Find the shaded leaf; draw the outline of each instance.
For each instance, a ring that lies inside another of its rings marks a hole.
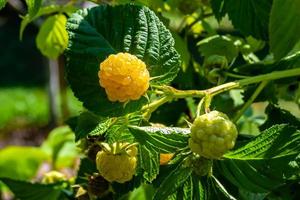
[[[270,18],[269,35],[270,33],[270,44],[271,52],[273,52],[276,59],[280,59],[285,56],[294,48],[296,43],[300,41],[299,35],[294,33],[300,33],[300,14],[299,10],[300,6],[300,0],[274,0],[271,11]]]
[[[207,59],[209,56],[216,55],[224,56],[227,58],[228,62],[230,62],[238,56],[238,49],[234,44],[234,43],[229,37],[216,35],[217,36],[212,36],[204,39],[202,40],[197,44],[202,55],[206,57]]]
[[[18,199],[25,200],[60,200],[61,190],[55,185],[45,185],[36,183],[32,183],[23,181],[15,180],[7,178],[0,178],[1,181],[6,184]]]
[[[235,28],[239,29],[245,36],[251,35],[256,38],[266,40],[268,37],[268,31],[269,17],[272,4],[272,0],[246,0],[248,1],[242,0],[212,0],[211,3],[213,11],[216,17],[220,21],[227,13]]]

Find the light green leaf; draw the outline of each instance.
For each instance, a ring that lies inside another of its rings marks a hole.
[[[131,126],[129,128],[136,140],[140,145],[146,145],[151,146],[151,148],[155,149],[156,152],[163,153],[173,153],[179,150],[188,146],[188,137],[189,139],[188,133],[190,132],[189,129],[185,128],[172,128],[168,127],[164,128],[150,127],[141,127]]]
[[[200,41],[197,45],[201,54],[207,58],[210,56],[215,55],[225,56],[227,58],[228,62],[230,62],[238,56],[238,49],[234,44],[234,43],[231,38],[224,36],[215,35],[204,39]]]
[[[26,0],[26,2],[28,9],[28,13],[31,18],[35,16],[38,12],[41,6],[42,2],[42,0]]]
[[[63,126],[54,129],[50,132],[47,138],[43,143],[41,147],[41,149],[45,151],[49,155],[51,155],[53,164],[56,167],[54,168],[71,167],[73,163],[74,165],[74,161],[77,156],[78,153],[76,149],[74,132],[72,132],[68,126]]]
[[[275,125],[265,130],[259,135],[251,141],[242,147],[228,153],[223,156],[226,158],[238,160],[253,160],[272,159],[286,156],[295,155],[299,154],[300,148],[300,131],[294,127],[286,124],[282,124],[278,125]]]
[[[159,19],[152,11],[145,7],[131,5],[109,6],[102,5],[94,8],[81,10],[76,13],[68,20],[67,27],[70,39],[69,45],[67,51],[68,62],[67,65],[67,77],[75,96],[81,100],[86,108],[102,116],[121,116],[128,113],[136,111],[142,107],[147,101],[145,97],[135,101],[131,101],[125,104],[117,102],[110,102],[107,98],[104,88],[100,87],[98,75],[99,65],[108,55],[120,52],[128,52],[135,55],[146,63],[146,64],[152,78],[152,83],[162,84],[168,83],[174,79],[180,67],[180,63],[179,56],[174,47],[174,40],[171,34]]]
[[[163,200],[167,199],[167,197],[171,195],[187,181],[192,173],[192,168],[188,167],[185,167],[180,164],[174,169],[175,170],[170,171],[168,176],[162,181],[160,185],[157,189],[155,194],[154,195],[153,200]]]
[[[65,13],[69,15],[71,13],[75,12],[77,9],[74,7],[70,5],[63,6],[55,5],[51,5],[49,6],[43,7],[39,9],[35,16],[32,17],[28,14],[24,16],[22,16],[22,20],[21,23],[19,37],[21,41],[23,36],[24,31],[28,24],[40,17],[45,15],[49,15],[54,13],[59,12]]]
[[[155,179],[159,172],[159,154],[150,146],[143,145],[139,145],[139,153],[138,155],[139,165],[138,167],[142,169],[143,176],[148,182],[152,182]]]
[[[0,10],[5,7],[5,6],[7,2],[7,0],[0,0]]]
[[[56,185],[45,185],[36,183],[32,183],[23,181],[15,180],[7,178],[0,178],[0,180],[4,183],[5,183],[18,199],[25,200],[60,200],[61,190],[57,188],[56,189]]]
[[[50,156],[40,149],[35,147],[23,147],[11,146],[0,150],[0,177],[5,177],[17,179],[22,180],[26,180],[31,179],[36,175],[37,171],[42,163],[43,162],[48,161],[50,160]]]
[[[62,54],[67,46],[68,42],[68,35],[66,30],[65,27],[67,19],[65,15],[62,14],[58,14],[47,18],[46,20],[41,27],[38,34],[36,39],[36,43],[38,48],[42,53],[45,56],[52,59],[57,59],[58,56]]]
[[[256,38],[266,40],[268,37],[268,31],[269,17],[272,4],[272,0],[246,0],[248,1],[242,0],[212,0],[211,2],[212,8],[217,19],[220,21],[225,15],[227,13],[235,28],[239,29],[245,36],[251,35]]]
[[[273,52],[274,56],[277,60],[287,55],[294,47],[300,40],[299,34],[295,34],[300,32],[300,14],[299,10],[300,6],[300,0],[274,0],[271,12],[270,19],[269,33],[270,35],[270,44],[271,52]]]

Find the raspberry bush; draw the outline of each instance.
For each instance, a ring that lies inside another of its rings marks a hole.
[[[156,0],[150,4],[145,1],[115,1],[92,1],[100,4],[94,7],[69,11],[64,5],[39,11],[36,17],[48,14],[64,13],[68,18],[64,32],[68,32],[68,39],[57,40],[64,43],[66,62],[66,78],[74,94],[83,105],[84,109],[79,115],[71,118],[68,123],[75,135],[75,141],[80,149],[80,165],[74,180],[46,181],[35,179],[35,183],[4,178],[0,178],[20,199],[40,199],[48,193],[54,194],[55,198],[84,199],[152,199],[156,200],[175,199],[183,200],[238,199],[300,199],[293,189],[299,187],[300,123],[298,118],[283,108],[285,102],[293,104],[293,114],[299,105],[299,85],[300,67],[299,37],[295,33],[299,33],[299,0],[289,1],[272,0],[253,1],[213,0],[208,1]],[[57,37],[51,33],[48,40],[43,41],[50,48],[52,39],[56,42]],[[30,194],[18,189],[20,185],[38,192]],[[34,19],[30,13],[24,17],[23,25]],[[55,148],[52,158],[60,155]],[[59,23],[55,23],[58,29],[62,28]],[[75,6],[77,1],[69,1]]]

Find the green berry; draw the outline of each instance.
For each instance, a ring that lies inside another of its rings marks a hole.
[[[189,146],[193,152],[199,155],[209,159],[217,159],[221,157],[226,152],[234,147],[236,138],[237,138],[238,132],[235,125],[233,124],[225,114],[217,111],[213,111],[206,114],[200,116],[196,118],[191,128],[191,137],[189,140]]]

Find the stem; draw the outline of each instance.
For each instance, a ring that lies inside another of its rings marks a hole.
[[[260,84],[249,99],[248,100],[243,106],[237,113],[233,119],[232,121],[235,122],[237,122],[239,119],[252,103],[257,97],[264,88],[268,83],[270,81],[264,81],[260,83]]]
[[[241,78],[239,79],[249,78],[249,76],[241,75],[228,72],[223,72],[224,74],[230,77],[235,78]]]
[[[201,115],[201,111],[204,101],[205,98],[202,98],[198,104],[197,107],[196,114],[196,118],[200,116]]]
[[[296,68],[294,69],[279,71],[277,71],[266,74],[256,76],[248,78],[238,81],[241,87],[242,86],[243,86],[259,82],[269,80],[273,80],[290,77],[295,76],[299,76],[300,74],[300,68]]]
[[[145,119],[149,119],[153,111],[154,111],[160,106],[167,102],[177,98],[181,98],[194,97],[199,98],[206,97],[205,102],[205,107],[207,111],[211,100],[214,96],[224,92],[235,88],[239,88],[250,84],[262,82],[266,82],[272,80],[296,76],[300,76],[300,67],[295,69],[285,70],[281,71],[277,71],[266,74],[256,76],[247,78],[237,81],[233,82],[229,82],[206,90],[179,90],[169,86],[152,86],[161,90],[165,95],[165,96],[149,104],[142,107],[142,111],[146,111],[144,114]],[[253,101],[262,89],[265,83],[260,87],[256,89],[258,89],[253,95]],[[246,102],[251,105],[251,103]]]

